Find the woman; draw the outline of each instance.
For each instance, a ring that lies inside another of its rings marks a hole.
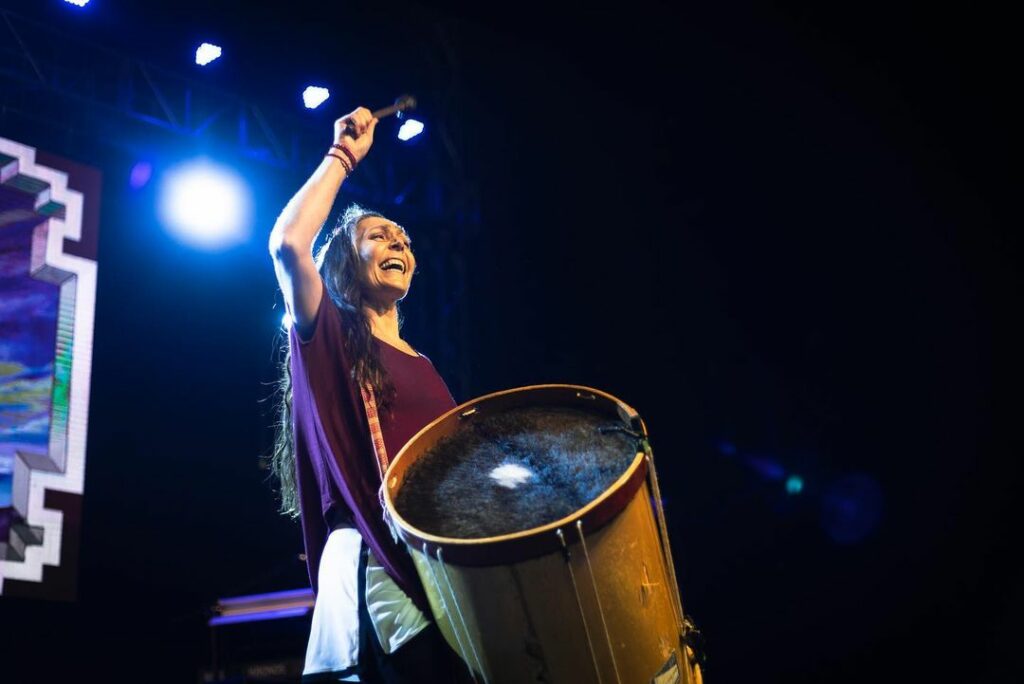
[[[284,365],[282,419],[274,454],[274,469],[282,484],[282,511],[301,517],[311,583],[317,596],[302,681],[445,681],[450,679],[450,653],[431,621],[424,593],[407,552],[396,544],[387,527],[378,494],[387,457],[395,454],[420,428],[455,405],[448,389],[429,361],[401,339],[398,303],[407,294],[416,265],[408,235],[400,226],[375,213],[350,206],[314,260],[311,248],[331,208],[341,184],[371,149],[377,120],[363,107],[334,122],[335,141],[317,169],[284,208],[271,233],[269,246],[285,305],[293,323],[289,335],[289,355]],[[379,416],[379,432],[375,432],[374,415]]]

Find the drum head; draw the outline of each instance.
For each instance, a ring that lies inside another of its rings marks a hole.
[[[534,406],[489,406],[459,423],[458,428],[425,451],[408,468],[394,503],[399,516],[418,530],[439,537],[464,540],[494,537],[539,527],[569,516],[601,495],[621,477],[635,459],[638,448],[637,434],[630,432],[630,424],[605,406],[587,410],[579,406],[546,405]]]

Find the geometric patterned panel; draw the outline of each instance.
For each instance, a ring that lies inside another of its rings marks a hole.
[[[35,149],[0,138],[0,595],[18,593],[14,588],[29,583],[45,585],[48,568],[60,568],[64,545],[78,541],[65,538],[64,509],[48,507],[49,496],[59,493],[81,496],[83,492],[96,280],[96,261],[64,252],[67,241],[81,240],[83,195],[69,188],[67,173],[35,163]]]

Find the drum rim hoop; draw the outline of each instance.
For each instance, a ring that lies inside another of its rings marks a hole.
[[[499,565],[540,557],[562,547],[555,531],[565,530],[564,534],[572,533],[567,542],[578,538],[573,529],[580,520],[584,534],[595,532],[616,517],[632,499],[645,480],[648,470],[645,453],[640,450],[620,477],[597,497],[569,515],[550,523],[507,534],[470,539],[461,539],[430,534],[412,525],[397,512],[393,497],[394,486],[384,486],[385,506],[397,536],[412,548],[422,552],[425,545],[429,554],[434,555],[440,548],[446,561],[466,565]],[[581,392],[602,398],[614,404],[624,418],[638,421],[643,435],[646,439],[646,429],[635,410],[612,395],[587,386],[563,384],[545,384],[509,389],[482,396],[453,408],[427,425],[408,441],[392,462],[385,476],[385,483],[391,482],[393,472],[411,446],[436,425],[481,404],[506,395],[533,392]]]

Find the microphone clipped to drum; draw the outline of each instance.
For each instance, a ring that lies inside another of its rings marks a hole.
[[[475,681],[493,684],[531,682],[645,684],[700,684],[701,675],[688,646],[691,626],[682,609],[654,465],[645,427],[637,412],[614,397],[594,389],[570,385],[540,385],[499,392],[460,405],[425,427],[401,450],[386,473],[385,508],[396,534],[408,547],[428,595],[433,615],[446,640],[463,660]]]

